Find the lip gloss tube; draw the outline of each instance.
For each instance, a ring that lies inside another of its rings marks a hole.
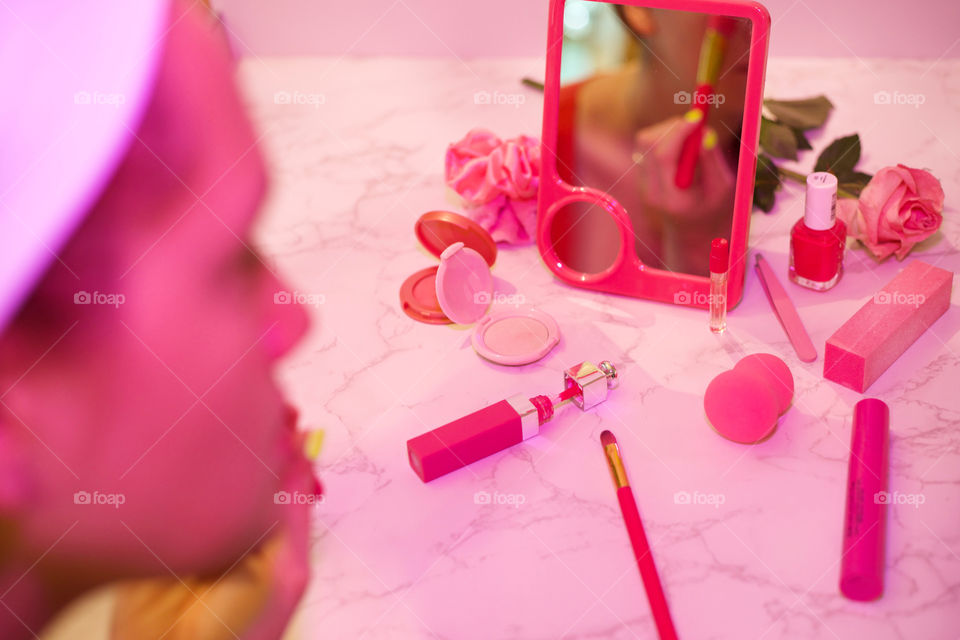
[[[709,300],[710,316],[710,330],[716,334],[721,334],[726,330],[727,292],[729,261],[728,241],[723,238],[717,238],[711,241],[711,250],[709,263],[710,277],[710,296]]]
[[[860,400],[855,406],[851,442],[841,565],[840,588],[842,594],[849,599],[861,601],[873,600],[882,596],[885,558],[885,527],[886,509],[889,498],[887,491],[888,444],[889,436],[889,409],[883,401],[873,398]]]
[[[410,465],[423,482],[428,482],[510,447],[538,434],[541,426],[553,417],[555,409],[570,401],[582,410],[587,410],[606,400],[608,391],[615,388],[618,383],[617,371],[611,363],[604,361],[597,366],[585,361],[564,371],[564,391],[553,397],[541,395],[528,398],[518,394],[408,440],[407,446]]]

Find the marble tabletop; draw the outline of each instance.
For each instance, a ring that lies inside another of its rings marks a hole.
[[[923,498],[889,507],[885,594],[878,602],[856,603],[842,598],[837,589],[852,408],[862,395],[821,378],[825,338],[903,267],[894,258],[878,266],[859,247],[848,251],[844,279],[829,293],[810,292],[785,282],[789,228],[802,213],[801,192],[788,184],[772,214],[753,213],[749,241],[780,274],[822,356],[812,364],[799,362],[750,270],[743,300],[728,316],[730,331],[720,339],[708,332],[705,312],[572,288],[558,282],[543,265],[534,247],[503,247],[493,270],[499,290],[516,291],[558,320],[563,339],[543,361],[519,368],[499,367],[476,356],[465,328],[420,324],[405,316],[398,303],[398,289],[408,274],[437,263],[414,239],[413,223],[424,210],[459,208],[442,181],[445,146],[478,125],[505,137],[540,134],[541,95],[518,84],[522,76],[543,77],[543,59],[461,59],[245,57],[238,74],[273,172],[273,188],[258,235],[264,251],[308,302],[315,328],[279,373],[306,426],[326,428],[326,445],[316,465],[328,493],[316,512],[314,580],[300,610],[302,638],[656,638],[656,634],[600,445],[602,429],[617,435],[680,638],[892,638],[957,639],[960,629],[960,315],[955,304],[868,391],[891,408],[890,490]],[[865,146],[860,168],[869,172],[897,163],[927,168],[941,179],[948,199],[942,232],[910,255],[960,272],[960,229],[956,201],[960,186],[960,60],[888,61],[850,59],[773,59],[768,64],[766,96],[790,99],[825,93],[837,107],[823,131],[811,138],[817,150],[839,135],[859,132]],[[407,465],[406,439],[513,394],[558,392],[563,369],[585,359],[616,362],[622,382],[605,403],[587,413],[567,406],[534,439],[425,485]],[[710,379],[753,351],[780,355],[797,381],[795,402],[769,440],[749,447],[722,439],[705,423],[702,394]],[[881,104],[877,91],[924,96],[921,104]],[[507,97],[478,104],[474,94],[484,91]],[[815,155],[808,151],[795,168],[809,171]]]

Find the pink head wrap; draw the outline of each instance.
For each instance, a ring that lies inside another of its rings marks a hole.
[[[105,187],[126,151],[149,99],[157,63],[163,48],[163,31],[169,19],[169,0],[72,0],[68,2],[45,2],[34,0],[7,0],[2,11],[6,14],[0,22],[0,121],[0,315],[0,327],[2,331]]]

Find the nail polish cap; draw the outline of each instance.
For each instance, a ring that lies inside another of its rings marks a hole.
[[[814,172],[807,176],[806,185],[804,223],[808,228],[815,230],[827,230],[834,226],[836,219],[836,203],[838,182],[836,176],[828,172]]]

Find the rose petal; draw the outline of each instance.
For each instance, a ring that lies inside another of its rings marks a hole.
[[[926,170],[910,168],[903,165],[899,165],[910,173],[915,183],[914,190],[918,197],[930,200],[932,204],[933,209],[938,212],[942,210],[945,196],[942,186],[939,180]]]
[[[902,245],[898,242],[888,242],[873,245],[867,244],[866,246],[875,257],[880,261],[882,261],[897,251]]]
[[[857,199],[851,198],[842,198],[837,201],[837,206],[836,210],[838,218],[843,221],[847,229],[847,236],[860,240],[864,236],[864,231],[862,219],[859,209],[859,203]]]

